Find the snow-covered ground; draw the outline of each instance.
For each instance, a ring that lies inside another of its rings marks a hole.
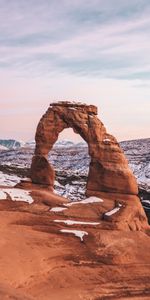
[[[85,199],[85,192],[90,160],[88,153],[88,147],[86,143],[81,143],[75,144],[72,142],[65,140],[65,141],[57,141],[53,148],[49,154],[49,160],[54,167],[56,175],[55,186],[54,185],[55,190],[58,194],[68,198],[73,201],[76,201],[80,199]],[[30,167],[32,158],[34,151],[34,140],[25,144],[22,148],[12,149],[5,151],[0,151],[0,185],[5,185],[12,186],[19,182],[21,178],[29,175],[26,174]],[[120,144],[126,155],[130,165],[136,177],[141,190],[150,193],[150,139],[140,139],[142,140],[137,140],[121,142]]]
[[[88,150],[86,142],[82,143],[74,144],[73,142],[67,141],[58,141],[53,148],[49,154],[49,160],[54,167],[55,168],[56,178],[54,187],[57,193],[58,194],[71,199],[72,200],[85,199],[85,194],[86,184],[89,166],[90,158],[88,155]],[[16,149],[12,149],[5,151],[0,151],[0,171],[3,169],[4,176],[0,173],[0,185],[14,185],[20,181],[23,176],[29,176],[25,172],[29,170],[34,151],[34,143],[32,140],[30,143],[26,143],[24,147]],[[15,174],[17,169],[17,175]]]
[[[0,145],[0,151],[8,150],[8,148],[2,145]]]
[[[127,141],[121,142],[120,144],[125,153],[126,156],[129,162],[129,164],[134,174],[137,179],[138,184],[141,189],[146,191],[150,194],[150,138],[146,139],[143,139]]]
[[[18,184],[21,178],[16,175],[11,174],[13,175],[6,174],[0,171],[0,185],[9,186],[13,186],[17,184],[17,182]]]

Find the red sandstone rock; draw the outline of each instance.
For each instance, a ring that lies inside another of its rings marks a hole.
[[[31,178],[33,183],[35,183],[47,185],[53,186],[54,179],[55,173],[53,169],[46,158],[44,156],[40,155],[35,155],[32,160],[31,173]]]
[[[0,201],[0,234],[1,238],[0,249],[1,264],[0,281],[0,299],[44,300],[55,299],[70,300],[123,299],[146,300],[150,299],[150,292],[149,288],[150,274],[149,264],[150,258],[149,228],[143,208],[137,196],[137,187],[134,177],[129,168],[123,153],[114,137],[106,133],[106,129],[96,115],[96,107],[62,102],[58,104],[52,104],[39,123],[36,134],[36,145],[35,154],[32,161],[31,172],[32,182],[23,181],[16,186],[29,191],[34,201],[30,204],[19,201],[11,201],[7,192],[7,199]],[[84,205],[80,202],[75,205],[69,206],[66,199],[50,192],[54,181],[54,172],[47,159],[47,155],[63,129],[70,126],[85,139],[89,146],[89,152],[91,159],[87,188],[87,194],[101,197],[102,201]],[[62,229],[70,229],[88,232],[83,243],[74,235],[62,232]],[[75,220],[80,222],[70,226],[62,221]],[[96,222],[97,226],[88,225],[92,222]],[[112,210],[116,207],[120,208],[117,212]],[[61,222],[55,222],[58,218]],[[84,221],[85,225],[80,224]]]
[[[150,270],[149,266],[150,258],[150,243],[149,230],[144,213],[138,197],[134,195],[101,193],[102,202],[83,204],[79,203],[75,205],[67,206],[66,199],[56,195],[44,188],[28,182],[24,184],[24,188],[28,188],[34,201],[32,204],[20,201],[12,201],[9,199],[0,201],[0,234],[1,238],[0,247],[0,264],[1,268],[0,277],[0,299],[4,300],[8,299],[17,300],[77,300],[116,299],[137,300],[150,299],[150,291],[149,287],[150,277]],[[68,229],[85,231],[89,234],[84,237],[84,243],[81,243],[80,239],[72,234],[62,233],[62,229]],[[111,210],[120,203],[124,204],[119,213],[113,214],[111,220],[103,220],[101,215]],[[69,225],[59,222],[55,222],[57,219],[66,221],[73,220],[84,222],[98,222],[97,226],[79,224]],[[64,211],[51,211],[55,207],[65,207]]]
[[[58,138],[59,133],[64,129],[70,127],[84,139],[88,143],[89,149],[89,154],[91,157],[87,186],[87,195],[94,195],[98,192],[110,192],[128,194],[138,194],[138,189],[137,184],[134,176],[129,168],[128,163],[116,139],[112,135],[108,134],[102,122],[97,118],[97,108],[92,105],[87,105],[78,103],[62,102],[52,103],[39,122],[36,133],[36,144],[35,155],[33,158],[31,169],[31,178],[34,183],[48,184],[53,186],[54,182],[54,173],[47,160],[47,156],[49,152]]]

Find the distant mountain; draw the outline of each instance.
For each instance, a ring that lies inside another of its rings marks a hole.
[[[84,141],[77,143],[74,142],[66,139],[64,140],[57,141],[54,145],[54,148],[59,148],[57,147],[62,148],[72,148],[76,147],[74,148],[81,147],[87,147],[87,143]]]
[[[25,148],[29,148],[34,149],[35,147],[35,140],[31,140],[31,141],[26,142],[24,145]]]
[[[2,145],[0,145],[0,151],[7,150],[8,150],[8,148]]]
[[[27,148],[34,149],[35,147],[35,140],[27,141],[28,142],[19,141],[12,139],[0,139],[0,150],[17,149],[24,147],[22,148]],[[80,147],[87,147],[87,143],[85,141],[77,143],[75,143],[72,141],[66,139],[64,140],[59,140],[54,144],[53,148],[67,148]]]
[[[68,149],[66,148],[81,147],[87,147],[87,143],[85,141],[77,143],[75,143],[72,141],[65,139],[64,140],[60,140],[56,141],[56,142],[53,146],[54,150],[56,148],[64,148]],[[24,147],[29,148],[33,148],[31,149],[35,148],[35,141],[33,140],[31,141],[29,141],[25,143]]]
[[[74,146],[74,142],[73,142],[69,140],[65,139],[66,140],[60,140],[56,141],[55,145],[53,146],[56,147],[61,147],[68,148]]]
[[[146,191],[150,194],[150,138],[146,138],[148,139],[143,139],[124,141],[119,144],[122,148],[129,162],[129,164],[136,178],[140,189]]]
[[[22,147],[24,144],[24,142],[15,140],[16,139],[0,139],[0,146],[2,146],[6,148],[7,149],[3,149],[1,150],[12,149],[16,149]]]

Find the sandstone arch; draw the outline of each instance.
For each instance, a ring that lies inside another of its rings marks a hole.
[[[107,133],[103,123],[97,118],[97,107],[92,105],[87,105],[79,103],[64,102],[52,103],[46,112],[42,117],[37,127],[36,135],[35,139],[36,143],[35,153],[32,160],[31,171],[31,178],[33,183],[50,185],[49,186],[53,188],[54,180],[54,171],[47,159],[47,156],[53,145],[57,140],[59,133],[64,129],[70,127],[86,141],[89,147],[89,154],[91,158],[91,162],[89,167],[89,171],[86,194],[88,195],[98,195],[99,192],[105,192],[129,194],[137,194],[138,190],[136,180],[128,166],[128,163],[115,137]]]

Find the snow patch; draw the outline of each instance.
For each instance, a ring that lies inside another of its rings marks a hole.
[[[108,138],[106,138],[102,140],[104,141],[102,142],[107,143],[108,141],[108,143],[112,141]]]
[[[75,230],[61,229],[60,231],[63,233],[71,233],[75,235],[75,236],[80,238],[81,242],[83,242],[83,239],[85,235],[88,235],[88,232],[85,231]]]
[[[66,210],[68,208],[62,207],[54,207],[50,209],[50,211],[55,212],[60,212]]]
[[[142,200],[142,203],[146,203],[150,204],[150,200],[144,200],[146,199]]]
[[[66,206],[70,206],[78,204],[86,204],[95,203],[102,202],[104,201],[100,198],[93,196],[90,197],[85,199],[81,201],[77,201],[71,202],[67,204],[64,205]]]
[[[11,175],[5,174],[4,173],[0,171],[0,185],[14,186],[16,184],[20,182],[21,178],[15,175]]]
[[[26,202],[30,204],[34,202],[28,191],[22,189],[18,189],[14,188],[15,189],[2,189],[2,191],[10,196],[12,201],[22,201]]]
[[[54,185],[55,187],[59,187],[63,188],[64,186],[57,181],[55,179]]]
[[[119,211],[122,206],[120,203],[119,205],[110,211],[107,212],[106,211],[105,216],[110,216],[114,214]]]
[[[75,110],[76,112],[76,108],[72,107],[69,107],[69,110]]]
[[[98,225],[101,223],[97,222],[86,222],[82,221],[70,220],[54,220],[54,222],[67,224],[68,225],[73,225],[77,224],[82,225],[95,225],[93,226]]]
[[[5,192],[1,190],[0,191],[0,200],[6,200],[7,198],[7,196]]]
[[[8,148],[2,145],[0,145],[0,151],[8,150]]]

